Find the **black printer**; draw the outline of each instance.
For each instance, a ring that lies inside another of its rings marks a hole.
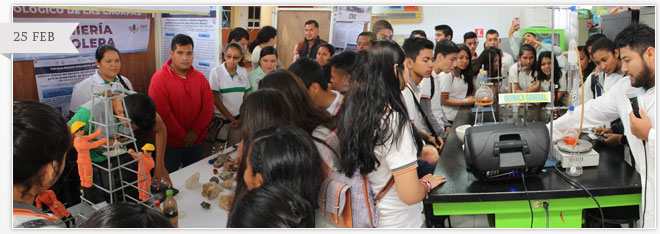
[[[543,167],[546,161],[550,147],[549,132],[545,124],[538,122],[534,122],[519,126],[512,124],[496,124],[470,127],[466,130],[465,135],[464,155],[469,169],[479,180],[492,179],[517,178],[521,176],[529,176],[538,174]]]

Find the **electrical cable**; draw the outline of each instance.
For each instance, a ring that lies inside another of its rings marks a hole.
[[[547,201],[543,201],[543,206],[545,210],[546,214],[546,228],[549,228],[549,211],[548,206],[549,208],[549,203]]]
[[[643,199],[644,205],[641,220],[642,225],[641,226],[643,229],[645,224],[645,222],[644,221],[646,209],[647,202],[646,199],[646,194],[648,182],[648,173],[647,156],[646,141],[642,141],[644,149],[645,156],[644,160],[645,168],[645,175],[644,194],[644,201]]]
[[[604,214],[601,207],[599,203],[594,196],[590,193],[588,189],[587,189],[582,185],[578,182],[571,179],[566,175],[562,172],[560,170],[558,167],[558,164],[555,164],[555,172],[559,174],[563,179],[573,186],[578,185],[577,187],[579,187],[583,190],[593,199],[597,206],[601,215],[601,227],[605,229],[605,223]]]
[[[534,217],[531,203],[528,190],[527,189],[524,177],[525,177],[523,173],[521,176],[523,184],[527,198],[530,210],[531,218],[530,228],[533,228],[533,223]]]

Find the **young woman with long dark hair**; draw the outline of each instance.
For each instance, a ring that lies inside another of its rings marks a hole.
[[[458,45],[459,51],[456,62],[457,64],[452,74],[451,79],[441,79],[440,84],[442,88],[441,93],[441,100],[442,106],[448,120],[450,121],[454,121],[460,106],[469,106],[474,105],[475,101],[473,91],[474,93],[474,86],[472,80],[472,72],[470,71],[471,53],[469,48],[463,44]]]
[[[566,74],[560,68],[557,61],[556,57],[553,59],[550,51],[544,51],[539,54],[538,59],[536,66],[537,82],[533,83],[529,90],[537,92],[551,92],[551,79],[555,86],[555,105],[566,105],[568,100],[568,96],[564,94],[566,94]],[[554,59],[554,67],[552,64]]]
[[[512,65],[509,70],[509,80],[512,87],[511,90],[516,93],[520,93],[529,92],[528,88],[529,89],[532,83],[536,78],[535,72],[536,62],[536,49],[532,46],[528,44],[523,44],[520,48],[518,56],[518,62]]]
[[[354,81],[339,118],[338,133],[341,144],[341,172],[350,177],[357,170],[368,179],[375,194],[384,189],[391,179],[394,183],[377,205],[380,210],[378,227],[405,227],[420,228],[423,222],[421,202],[429,191],[445,181],[444,176],[428,174],[418,181],[416,157],[418,148],[413,135],[414,130],[409,118],[401,93],[405,86],[407,71],[403,63],[405,58],[404,52],[394,41],[388,40],[376,41],[372,51],[359,51],[356,61],[357,66],[353,69],[351,77]]]
[[[316,204],[318,197],[318,182],[320,178],[320,158],[317,148],[314,146],[313,141],[309,134],[298,128],[290,126],[281,126],[279,127],[273,127],[261,130],[255,134],[252,142],[245,149],[247,152],[245,160],[247,166],[243,178],[248,190],[253,190],[267,183],[279,182],[304,199],[311,204]],[[303,219],[304,227],[314,227],[314,209],[307,209]],[[239,198],[239,202],[245,197],[249,197],[249,192],[246,196]],[[241,209],[231,209],[233,213]]]

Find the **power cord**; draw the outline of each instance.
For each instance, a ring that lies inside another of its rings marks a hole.
[[[543,206],[545,210],[546,214],[546,228],[549,228],[549,211],[548,206],[549,208],[549,203],[547,201],[543,201]]]
[[[577,187],[579,187],[587,193],[594,201],[597,205],[600,213],[601,215],[601,220],[602,228],[605,228],[605,223],[604,214],[601,207],[599,203],[591,193],[582,185],[578,182],[573,180],[566,175],[559,169],[558,164],[555,164],[555,172],[566,181],[573,186],[577,185]]]
[[[523,186],[525,190],[529,206],[530,210],[531,218],[530,228],[533,228],[533,223],[534,217],[531,203],[528,190],[527,189],[524,176],[525,178],[524,172],[521,176],[523,184]]]
[[[641,219],[642,227],[643,229],[645,224],[645,222],[644,221],[646,209],[647,202],[646,197],[646,192],[648,188],[647,186],[648,184],[648,173],[647,156],[646,141],[642,141],[644,149],[645,156],[644,160],[645,168],[645,176],[644,195],[644,201],[643,199],[644,205]]]

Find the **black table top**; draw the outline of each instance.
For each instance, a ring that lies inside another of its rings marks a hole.
[[[474,116],[470,109],[464,107],[459,110],[443,149],[434,174],[444,175],[448,181],[434,189],[425,200],[426,203],[443,202],[505,201],[510,200],[528,200],[521,178],[489,181],[478,181],[476,177],[466,169],[466,164],[461,142],[457,138],[455,130],[458,125],[473,124]],[[622,194],[641,193],[641,184],[640,175],[629,165],[624,161],[622,150],[616,150],[601,143],[592,142],[595,150],[599,153],[599,165],[595,167],[583,167],[583,174],[577,177],[569,177],[583,185],[595,196],[617,195]],[[554,168],[545,168],[536,176],[524,178],[529,192],[529,199],[540,199],[586,197],[587,193],[578,187],[574,187],[557,175]],[[492,116],[489,112],[485,116],[486,121],[492,121]]]

